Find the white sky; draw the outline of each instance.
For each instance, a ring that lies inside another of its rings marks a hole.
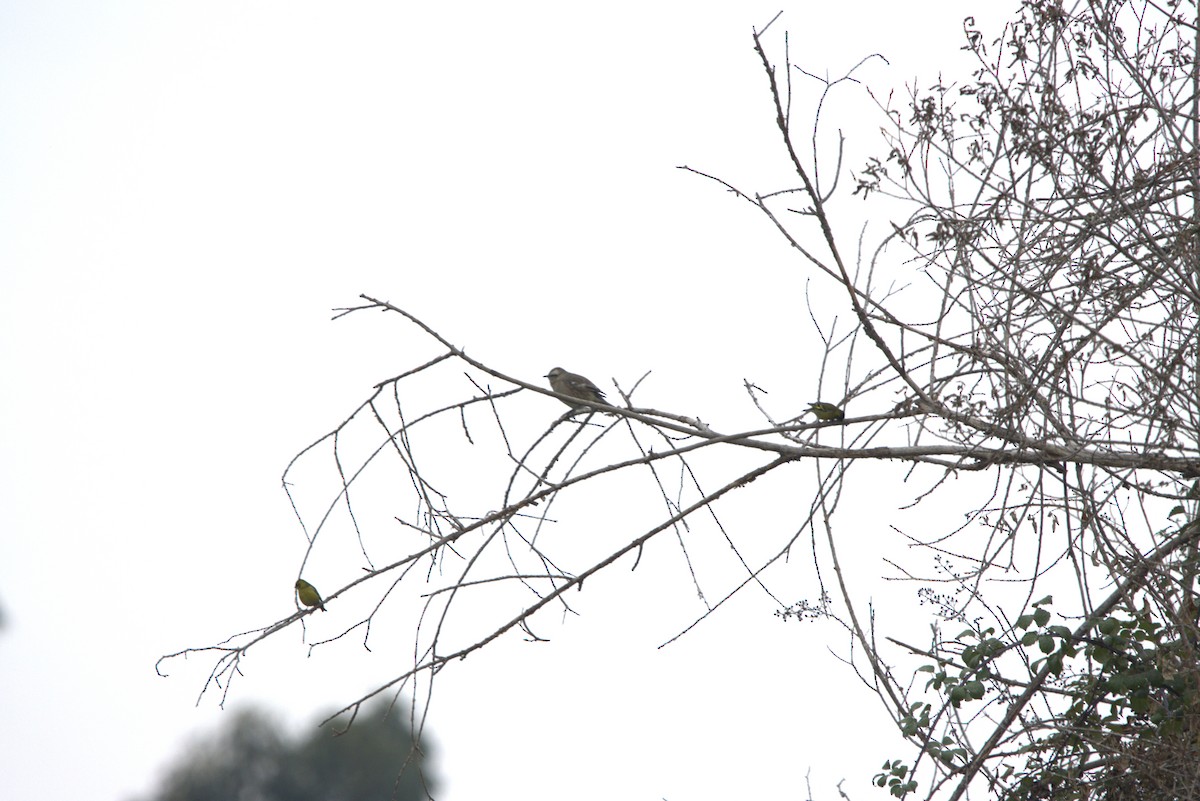
[[[0,3],[0,603],[0,771],[8,799],[121,801],[147,789],[189,736],[224,719],[212,696],[193,706],[211,663],[196,658],[155,676],[155,659],[287,616],[305,542],[278,481],[290,457],[345,417],[379,381],[419,362],[410,327],[374,314],[330,323],[330,310],[371,292],[416,313],[476,357],[535,382],[553,365],[629,383],[653,369],[644,401],[731,429],[753,417],[740,384],[748,377],[780,397],[815,398],[818,347],[802,294],[813,275],[750,208],[675,166],[689,164],[763,193],[789,185],[751,32],[778,12],[778,3],[441,4],[266,2],[30,2]],[[578,596],[583,617],[547,623],[554,642],[531,646],[514,637],[443,672],[430,719],[446,801],[485,798],[802,799],[809,769],[816,799],[834,798],[839,779],[855,798],[871,796],[870,773],[900,750],[894,739],[864,744],[879,707],[826,648],[846,646],[834,627],[778,623],[764,598],[747,594],[673,647],[655,648],[696,617],[698,607],[667,544],[634,574],[624,567]],[[966,63],[958,52],[964,4],[870,2],[784,6],[794,60],[835,75],[874,51],[888,55],[860,75],[881,88]],[[299,725],[395,674],[385,647],[369,654],[349,643],[308,654],[297,627],[251,651],[230,703],[265,702]],[[879,121],[846,114],[865,97],[852,91],[834,109],[861,161]],[[352,575],[314,561],[305,572],[321,587],[339,586]],[[561,411],[548,398],[521,399],[542,426]],[[326,637],[345,623],[334,606],[309,632]],[[814,596],[813,586],[780,584],[788,600]]]

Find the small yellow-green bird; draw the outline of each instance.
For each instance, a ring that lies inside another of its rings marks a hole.
[[[318,607],[323,611],[327,611],[323,603],[321,596],[314,586],[302,579],[298,579],[294,586],[301,602],[308,607]]]
[[[836,406],[827,402],[817,401],[809,404],[809,409],[820,421],[839,421],[844,420],[845,414],[843,410]]]

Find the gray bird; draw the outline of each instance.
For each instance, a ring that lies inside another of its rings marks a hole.
[[[596,402],[606,404],[605,393],[592,382],[584,376],[568,372],[560,367],[555,367],[546,376],[549,380],[551,389],[560,394],[570,396],[592,404]],[[568,401],[563,401],[574,408],[581,408],[584,404],[574,404]]]

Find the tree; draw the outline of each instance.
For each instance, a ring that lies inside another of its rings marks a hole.
[[[316,730],[294,741],[285,736],[266,713],[253,709],[241,710],[219,731],[191,746],[170,770],[150,801],[329,801],[367,801],[417,799],[425,797],[433,785],[427,778],[426,755],[405,764],[406,756],[415,751],[412,731],[385,705],[374,705],[358,724],[334,737],[328,730]]]
[[[903,731],[947,767],[939,782],[957,799],[976,776],[1014,798],[1191,798],[1200,775],[1191,742],[1196,720],[1196,537],[1198,381],[1197,362],[1197,86],[1195,2],[1150,6],[1121,2],[1056,3],[1033,0],[991,45],[967,20],[967,44],[979,64],[971,82],[913,92],[905,111],[890,109],[889,154],[868,164],[856,191],[907,201],[913,209],[892,235],[937,286],[940,314],[923,330],[925,350],[897,354],[902,365],[923,354],[916,405],[934,404],[944,437],[984,451],[955,467],[982,470],[1018,458],[1042,470],[1008,470],[993,508],[979,510],[994,535],[975,567],[956,578],[971,600],[947,609],[947,618],[983,608],[990,624],[969,626],[956,641],[933,642],[932,686],[947,692],[948,706],[894,706]],[[1028,588],[1026,603],[987,608],[983,582],[1011,568],[1021,531],[1031,531],[1042,558],[1016,575]],[[1072,602],[1037,600],[1043,586],[1070,592]],[[972,700],[985,700],[982,711],[959,717]],[[884,315],[867,310],[867,318],[896,330]]]
[[[754,35],[790,175],[779,189],[753,192],[691,167],[766,217],[807,268],[823,274],[852,324],[811,303],[827,371],[844,364],[837,396],[846,417],[806,422],[804,407],[775,409],[751,380],[745,391],[762,424],[728,433],[690,415],[636,406],[638,383],[618,386],[618,403],[570,410],[542,433],[528,431],[513,408],[517,392],[548,390],[472,358],[409,311],[372,296],[339,314],[379,311],[405,319],[436,348],[427,360],[380,384],[357,411],[294,459],[283,478],[313,548],[336,508],[346,511],[365,565],[363,576],[327,598],[372,585],[380,606],[398,586],[424,593],[413,664],[375,692],[426,677],[513,630],[538,638],[532,617],[547,606],[570,611],[569,591],[655,540],[673,539],[688,565],[702,524],[717,529],[742,577],[716,599],[698,576],[694,584],[708,614],[746,587],[777,599],[768,570],[797,548],[811,549],[820,585],[813,598],[778,605],[781,616],[840,623],[853,645],[848,661],[870,684],[911,749],[875,777],[894,796],[958,799],[973,791],[1004,798],[1190,798],[1197,783],[1197,549],[1200,482],[1199,210],[1200,75],[1196,65],[1196,4],[1027,0],[1001,35],[991,40],[967,19],[966,48],[978,65],[971,79],[874,99],[884,122],[885,151],[856,175],[851,194],[867,204],[876,244],[854,233],[860,211],[840,180],[844,137],[827,135],[820,112],[827,95],[859,86],[856,76],[821,81],[787,60],[778,65],[767,55],[771,24]],[[904,478],[916,489],[889,521],[906,548],[886,557],[936,623],[928,644],[876,629],[867,588],[852,587],[842,566],[854,556],[846,497],[875,497],[881,473]],[[616,480],[658,495],[656,519],[626,519],[612,547],[586,556],[547,535],[555,519],[593,514]],[[370,481],[395,469],[409,491],[389,514],[423,544],[377,557],[374,530],[385,518],[365,513]],[[494,491],[464,511],[428,454],[479,437],[496,459],[471,458],[471,479]],[[313,515],[291,493],[296,473],[318,459],[333,465],[337,496]],[[756,491],[754,508],[786,506],[787,527],[766,546],[728,501]],[[770,497],[765,476],[816,463],[820,472],[807,503]],[[303,618],[298,615],[225,644],[211,680],[231,680],[246,647]],[[414,411],[412,399],[448,383],[445,367],[465,366],[475,393]],[[959,509],[965,522],[914,535],[900,521],[903,510],[935,505],[940,520]],[[809,125],[792,123],[793,85],[813,80],[821,96]],[[451,626],[454,610],[476,596],[488,598],[492,615],[479,630]]]

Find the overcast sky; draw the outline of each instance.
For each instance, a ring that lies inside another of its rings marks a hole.
[[[0,770],[8,799],[123,801],[146,791],[191,736],[226,718],[212,693],[195,705],[212,662],[193,657],[155,675],[158,657],[286,617],[306,542],[279,481],[290,457],[345,418],[378,382],[414,365],[425,347],[402,322],[373,313],[331,322],[332,310],[372,293],[416,313],[474,356],[533,382],[555,365],[629,383],[652,369],[645,402],[732,429],[754,417],[741,384],[747,377],[782,397],[815,398],[819,351],[803,297],[814,276],[749,207],[677,166],[688,164],[760,193],[790,185],[751,32],[780,11],[778,2],[552,3],[68,2],[0,2],[0,611]],[[487,798],[801,799],[810,769],[815,799],[833,799],[838,780],[858,799],[896,741],[863,744],[880,708],[828,650],[847,645],[837,628],[780,623],[767,599],[749,593],[672,647],[657,647],[697,617],[696,598],[667,548],[579,600],[581,617],[554,621],[551,644],[509,639],[444,671],[428,718],[447,801]],[[786,28],[794,61],[835,76],[876,52],[858,76],[881,92],[967,64],[959,51],[964,3],[785,4],[769,40],[780,58]],[[333,647],[309,655],[298,627],[251,651],[227,706],[262,702],[299,727],[395,674],[387,648]],[[864,93],[849,87],[829,109],[861,163],[880,126]],[[351,579],[335,563],[311,561],[305,573],[329,588]],[[561,411],[550,398],[528,397],[527,413],[545,425]],[[348,623],[332,609],[308,628],[317,639]],[[800,575],[779,578],[790,599],[813,596]]]

